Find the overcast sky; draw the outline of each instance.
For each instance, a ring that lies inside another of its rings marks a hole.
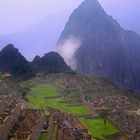
[[[28,59],[32,59],[35,54],[42,55],[46,52],[52,49],[64,27],[65,23],[67,22],[68,18],[72,12],[83,0],[0,0],[0,48],[4,47],[6,44],[11,43],[15,45]],[[124,28],[133,30],[140,34],[140,0],[99,0],[102,6],[108,14],[113,16]]]

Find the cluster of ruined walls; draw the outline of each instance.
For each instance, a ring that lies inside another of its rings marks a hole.
[[[17,105],[15,109],[13,109],[10,115],[7,115],[7,116],[4,121],[4,122],[0,127],[0,140],[7,140],[8,138],[8,133],[9,135],[11,131],[14,125],[14,124],[18,122],[18,118],[21,112],[21,106],[19,105]]]

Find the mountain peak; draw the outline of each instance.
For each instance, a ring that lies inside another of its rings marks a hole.
[[[58,54],[60,53],[55,52],[51,51],[53,52],[49,52],[44,55],[44,57],[46,56],[49,57],[47,56],[56,57],[62,57]]]
[[[110,26],[111,28],[110,24],[112,24],[112,21],[113,19],[109,17],[101,6],[98,0],[85,0],[75,9],[69,18],[68,22],[66,23],[65,28],[62,33],[57,43],[60,44],[62,43],[65,38],[69,38],[71,36],[75,36],[80,37],[81,41],[82,40],[85,38],[85,34],[91,33],[91,30],[95,32],[96,30],[100,30],[96,32],[101,32],[101,36],[102,34],[102,30],[106,30],[105,26]],[[97,26],[100,25],[101,25],[101,27]],[[92,34],[91,35],[92,37]]]
[[[99,1],[97,0],[86,0],[82,3],[86,3],[95,4],[99,4]]]
[[[5,47],[12,48],[14,48],[14,45],[13,44],[9,44]]]
[[[97,11],[98,12],[102,12],[100,11],[105,12],[101,6],[98,0],[86,0],[82,2],[80,6],[79,4],[79,7],[76,9],[80,9],[84,11],[82,12],[88,12],[87,14],[89,14],[89,12],[94,12]]]
[[[19,49],[15,48],[12,44],[9,44],[0,51],[0,71],[3,72],[9,72],[13,74],[15,76],[21,77],[24,78],[30,77],[32,75],[32,71],[29,65],[27,60],[25,58],[18,50]]]
[[[58,41],[58,46],[63,46],[63,43],[68,40],[72,35],[74,39],[75,38],[80,37],[81,43],[78,49],[74,51],[72,55],[74,56],[77,66],[77,71],[84,74],[91,74],[99,76],[106,77],[116,83],[120,85],[128,88],[140,90],[140,77],[139,73],[140,67],[140,55],[139,57],[140,51],[140,37],[132,32],[125,31],[119,24],[119,23],[110,16],[107,15],[107,14],[101,6],[98,0],[86,0],[81,3],[79,7],[74,10],[65,26],[65,27]]]
[[[10,51],[14,50],[18,51],[18,49],[13,46],[15,45],[11,44],[8,44],[8,45],[4,47],[1,51],[3,52],[4,51]]]
[[[43,57],[36,56],[33,61],[32,64],[37,70],[38,72],[53,73],[63,73],[72,72],[72,69],[67,65],[62,57],[56,52],[48,52],[50,53],[46,53]]]

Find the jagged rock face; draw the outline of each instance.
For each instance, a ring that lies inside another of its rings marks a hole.
[[[15,76],[25,78],[23,79],[30,78],[32,74],[32,70],[28,62],[21,54],[18,50],[19,49],[13,48],[15,47],[11,44],[8,45],[0,51],[0,71],[3,72],[8,72],[14,75]]]
[[[79,48],[74,55],[77,61],[77,71],[81,73],[88,74],[94,74],[98,76],[102,76],[106,77],[122,86],[137,90],[140,90],[140,36],[133,32],[124,30],[111,16],[108,16],[102,8],[97,0],[86,0],[76,9],[75,9],[65,26],[64,30],[61,35],[58,41],[58,46],[62,46],[60,45],[71,36],[77,37],[81,39],[81,44]]]
[[[56,52],[50,52],[46,54],[42,57],[36,56],[33,61],[32,64],[34,68],[41,72],[41,71],[47,73],[63,73],[72,72],[72,69],[67,65],[62,57]]]

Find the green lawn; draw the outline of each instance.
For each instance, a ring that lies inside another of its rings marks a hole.
[[[104,136],[112,135],[118,132],[120,131],[114,127],[111,123],[107,121],[107,125],[106,129],[104,123],[103,119],[87,119],[81,118],[80,120],[83,124],[88,130],[93,137],[98,138],[104,139]]]
[[[47,134],[45,133],[41,133],[39,139],[40,140],[46,140],[47,138]]]
[[[45,108],[47,106],[61,110],[61,111],[71,113],[77,115],[89,114],[90,112],[82,105],[71,106],[67,106],[67,104],[66,103],[62,103],[60,102],[65,101],[62,97],[60,98],[46,98],[44,97],[57,96],[61,95],[55,90],[55,89],[52,85],[44,84],[45,85],[40,85],[36,87],[32,88],[32,91],[33,95],[28,95],[27,97],[29,101],[30,102],[32,103],[34,107],[41,108]],[[47,115],[47,110],[46,113]]]
[[[52,131],[51,135],[50,140],[54,140],[56,136],[57,130],[57,125],[54,125],[52,129]]]
[[[32,92],[39,96],[39,95],[42,96],[46,96],[47,97],[51,96],[55,96],[59,95],[57,91],[56,91],[52,85],[47,84],[43,84],[41,85],[40,85],[36,87],[32,88]]]

